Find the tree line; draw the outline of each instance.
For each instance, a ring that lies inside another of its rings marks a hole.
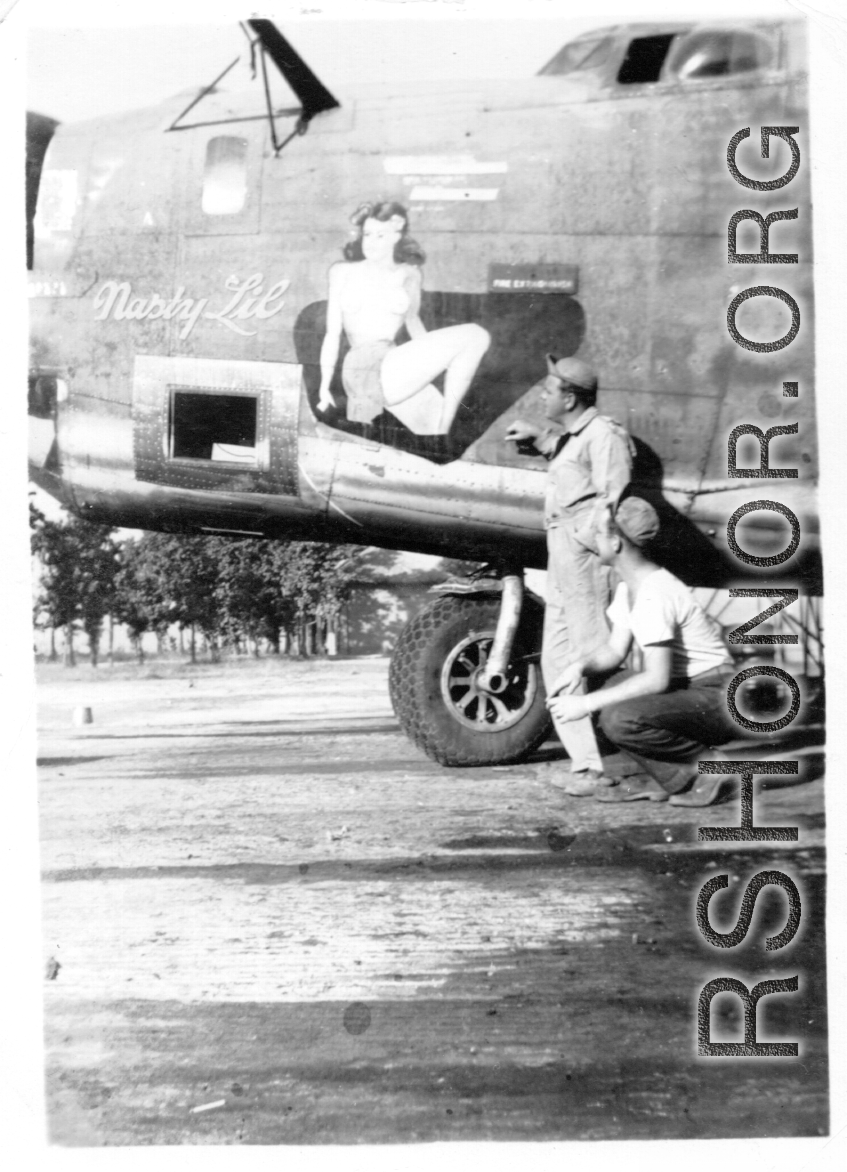
[[[268,541],[222,536],[186,536],[156,532],[120,539],[114,529],[73,518],[53,521],[30,503],[31,546],[36,562],[37,592],[33,608],[37,628],[64,632],[65,662],[75,663],[74,638],[80,628],[87,637],[92,665],[97,665],[105,625],[124,625],[139,658],[143,659],[142,637],[149,631],[158,637],[160,648],[174,626],[187,636],[192,663],[196,660],[199,635],[214,662],[226,646],[258,655],[262,645],[273,653],[320,654],[337,630],[341,613],[369,553],[364,547],[326,545],[321,543]]]

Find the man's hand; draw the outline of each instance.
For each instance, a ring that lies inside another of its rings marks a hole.
[[[520,419],[512,423],[507,430],[504,437],[507,442],[515,442],[518,454],[536,456],[541,454],[535,442],[541,433],[541,429],[537,426],[525,422]]]
[[[540,433],[540,429],[538,427],[521,420],[516,420],[509,427],[505,433],[504,438],[510,442],[515,442],[534,441]]]
[[[585,696],[579,695],[565,695],[559,694],[546,703],[554,718],[563,722],[578,720],[590,714],[590,710]]]
[[[581,684],[583,677],[583,672],[581,663],[575,662],[559,674],[556,678],[550,690],[550,697],[551,699],[561,693],[569,694],[574,692]]]

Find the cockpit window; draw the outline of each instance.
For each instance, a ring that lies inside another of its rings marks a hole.
[[[568,43],[539,71],[539,75],[563,75],[592,69],[605,63],[608,58],[612,42],[611,36],[597,39],[583,39]]]
[[[202,194],[202,211],[209,215],[233,215],[243,210],[247,194],[247,183],[246,166],[247,140],[239,137],[221,136],[210,140],[207,145]]]
[[[617,82],[622,85],[635,84],[654,83],[658,81],[666,58],[675,35],[671,33],[654,35],[636,38],[631,41],[617,76]]]
[[[694,33],[679,42],[669,63],[669,71],[681,79],[706,78],[736,74],[767,67],[772,63],[773,51],[767,40],[756,33],[745,30],[703,30]]]

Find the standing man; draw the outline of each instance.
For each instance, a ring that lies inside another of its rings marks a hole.
[[[608,508],[614,509],[631,478],[634,445],[625,430],[614,421],[598,413],[596,406],[598,379],[591,367],[580,359],[548,356],[541,400],[547,428],[515,420],[504,437],[546,457],[549,465],[545,503],[548,555],[547,595],[542,648],[542,671],[548,691],[552,696],[554,683],[574,662],[584,660],[607,643],[608,633],[605,611],[608,600],[608,578],[594,547],[595,517]],[[571,793],[592,792],[599,785],[614,785],[605,775],[590,716],[564,721],[551,709],[556,730],[571,759],[572,777],[552,782]],[[574,685],[579,694],[585,690],[583,682]]]

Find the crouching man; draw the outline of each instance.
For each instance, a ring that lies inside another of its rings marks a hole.
[[[709,619],[682,581],[650,560],[643,549],[659,532],[659,518],[650,503],[633,497],[625,499],[613,516],[607,509],[596,527],[596,545],[601,561],[615,570],[620,580],[607,614],[611,628],[608,645],[569,666],[553,683],[548,704],[557,721],[577,720],[592,712],[601,712],[600,725],[609,740],[628,753],[645,771],[614,786],[576,782],[565,791],[607,802],[644,799],[688,806],[704,806],[714,802],[728,777],[698,774],[697,760],[720,758],[714,747],[731,739],[737,733],[726,706],[726,691],[735,670],[718,626]],[[604,688],[588,694],[578,694],[585,676],[607,675],[620,667],[634,643],[642,650],[643,670],[608,680]]]

